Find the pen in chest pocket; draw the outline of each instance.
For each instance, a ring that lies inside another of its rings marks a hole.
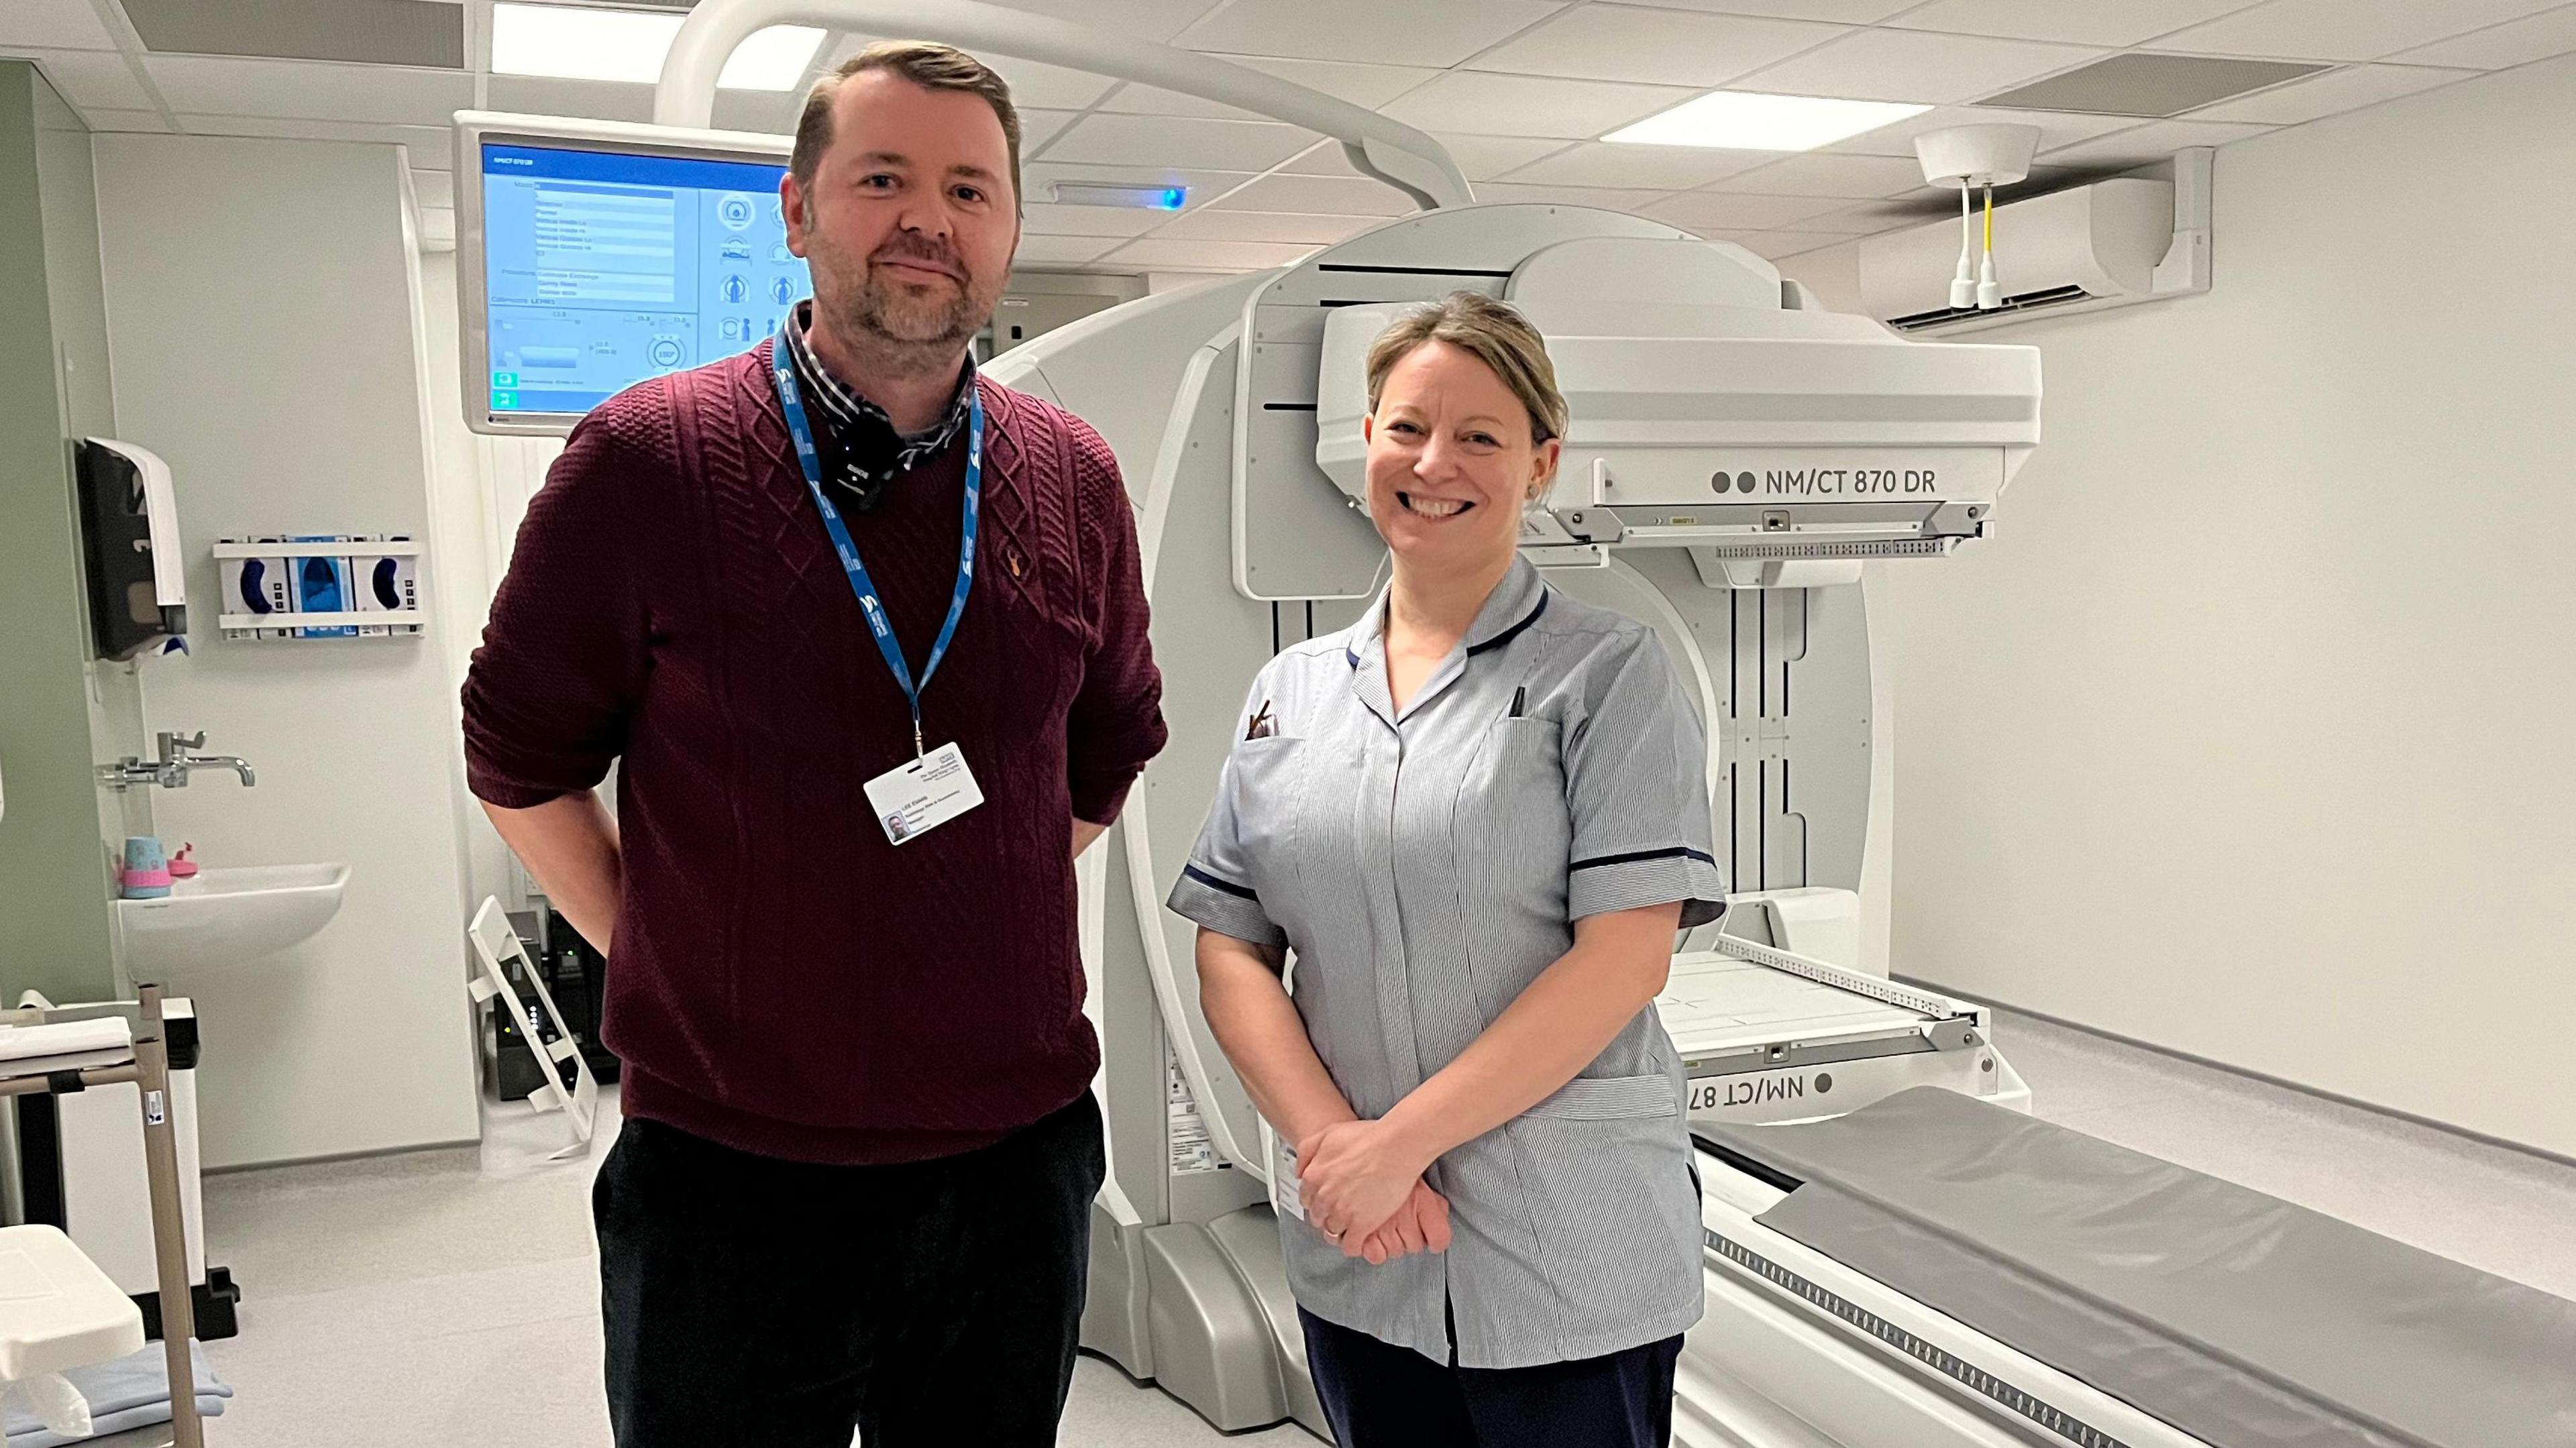
[[[1517,719],[1523,716],[1526,700],[1526,686],[1520,686],[1515,689],[1509,712],[1508,717]]]

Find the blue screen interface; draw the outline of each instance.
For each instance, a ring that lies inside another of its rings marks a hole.
[[[497,143],[483,145],[483,219],[491,416],[583,413],[635,383],[744,351],[772,334],[810,288],[806,264],[788,250],[778,191],[785,165],[591,151]]]

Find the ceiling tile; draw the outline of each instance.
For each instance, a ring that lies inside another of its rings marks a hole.
[[[1023,160],[1035,155],[1049,142],[1077,118],[1080,113],[1069,111],[1023,109],[1018,112],[1022,130],[1021,147]]]
[[[1247,241],[1183,240],[1149,237],[1126,243],[1101,260],[1113,264],[1180,270],[1251,271],[1287,265],[1313,253],[1315,246]]]
[[[1433,133],[1471,181],[1487,181],[1573,144],[1561,139],[1485,136],[1450,133]],[[1350,164],[1345,148],[1337,141],[1324,140],[1278,169],[1291,174],[1329,176],[1358,176],[1362,174]]]
[[[1955,188],[1920,186],[1882,198],[1845,204],[1839,209],[1795,222],[1796,229],[1861,234],[1932,222],[1955,222],[1960,216],[1960,196]],[[2025,182],[1997,189],[1997,206],[2058,189],[2082,179],[2080,170],[2050,165],[2035,166]]]
[[[1886,202],[1867,202],[1858,207],[1845,206],[1843,210],[1802,218],[1789,229],[1854,236],[1872,234],[1924,220],[1955,219],[1955,196],[1948,198],[1952,206],[1934,215],[1919,215],[1913,211],[1891,211],[1884,214],[1866,212],[1860,208],[1888,206]]]
[[[1423,129],[1511,136],[1592,139],[1618,127],[1688,100],[1697,92],[1687,88],[1454,71],[1441,76],[1384,108],[1385,115]]]
[[[474,105],[473,76],[449,71],[215,57],[147,55],[143,64],[174,112],[445,126],[456,111]]]
[[[453,205],[454,188],[452,172],[445,170],[432,170],[413,168],[411,180],[420,206],[445,208]]]
[[[1778,153],[1699,147],[1639,145],[1592,142],[1576,144],[1499,178],[1518,184],[1681,190],[1698,187],[1778,160]]]
[[[1780,159],[1720,181],[1711,190],[1776,195],[1863,199],[1889,196],[1924,184],[1920,165],[1910,158],[1811,152]]]
[[[1093,261],[1120,241],[1113,237],[1047,235],[1023,235],[1013,257],[1014,266],[1045,265],[1077,265]]]
[[[2576,5],[2569,6],[2481,30],[2421,48],[2403,52],[2391,58],[2407,63],[2501,69],[2576,51]]]
[[[2256,0],[2081,0],[1933,0],[1930,4],[1908,11],[1888,22],[1903,28],[2117,47],[2133,45],[2246,8]]]
[[[409,166],[427,171],[452,168],[454,140],[449,128],[330,120],[183,113],[175,116],[181,132],[194,135],[297,139],[402,145],[407,148]]]
[[[2264,4],[2212,22],[2158,38],[2157,48],[2212,53],[2354,61],[2373,59],[2552,8],[2564,0],[2269,0]]]
[[[1225,56],[1229,60],[1308,87],[1370,109],[1376,109],[1440,74],[1438,69],[1416,66],[1294,59],[1257,56]]]
[[[792,135],[804,101],[801,92],[768,92],[728,88],[717,91],[713,111],[713,124],[716,128],[774,135]]]
[[[1363,173],[1350,163],[1346,148],[1339,142],[1326,137],[1275,168],[1278,173],[1304,176],[1363,177]],[[1558,143],[1530,141],[1531,145],[1562,145]]]
[[[645,124],[652,120],[654,86],[642,83],[495,74],[487,79],[486,108],[497,111],[548,116],[557,115]],[[790,135],[803,101],[800,94],[724,89],[715,98],[711,125],[718,129],[774,135]]]
[[[1174,219],[1153,233],[1156,238],[1292,243],[1309,246],[1334,243],[1387,220],[1383,217],[1240,211],[1224,208],[1213,208]]]
[[[1010,86],[1014,104],[1040,108],[1079,110],[1095,103],[1115,83],[1108,78],[1082,71],[994,56],[990,65]]]
[[[13,50],[21,47],[63,49],[114,50],[118,43],[99,18],[89,0],[12,0],[0,9],[0,46]]]
[[[1335,215],[1398,216],[1419,209],[1409,197],[1384,183],[1363,178],[1280,174],[1263,177],[1224,198],[1221,209]]]
[[[1905,10],[1921,0],[1625,0],[1631,3],[1661,8],[1706,11],[1844,24],[1873,24]]]
[[[1508,137],[1434,132],[1435,138],[1447,147],[1471,181],[1486,181],[1566,147],[1567,143],[1559,138]]]
[[[998,0],[1007,7],[1074,21],[1130,36],[1157,41],[1168,41],[1212,8],[1217,0]]]
[[[1960,213],[1955,191],[1936,192],[1926,188],[1897,197],[1862,202],[1800,222],[1799,230],[1853,234],[1869,234],[1937,222],[1957,222]],[[2008,198],[1998,194],[1999,206]]]
[[[1107,206],[1053,204],[1039,199],[1024,206],[1023,235],[1130,237],[1141,235],[1174,219],[1170,213],[1148,209]],[[1033,198],[1052,194],[1043,187],[1031,187]]]
[[[1471,3],[1438,3],[1407,6],[1400,16],[1390,16],[1387,0],[1235,0],[1183,31],[1174,43],[1193,49],[1241,54],[1450,67],[1558,10],[1557,0],[1475,0]]]
[[[1803,95],[1940,104],[1969,100],[2098,57],[2099,51],[2035,42],[1909,31],[1878,29],[1855,32],[1792,60],[1741,77],[1729,88]]]
[[[2138,166],[2169,160],[2176,151],[2190,147],[2219,146],[2258,135],[2273,128],[2264,126],[2193,120],[2165,120],[2148,124],[2043,153],[2042,159],[2054,165],[2079,167]]]
[[[136,78],[125,56],[114,51],[30,50],[12,52],[34,61],[64,99],[77,108],[152,109],[155,101]]]
[[[1848,234],[1780,230],[1745,233],[1735,238],[1736,242],[1767,260],[1776,261],[1783,258],[1852,240]]]
[[[1176,126],[1168,118],[1094,113],[1065,131],[1046,148],[1046,160],[1094,164],[1160,164],[1191,168],[1258,171],[1267,169],[1312,144],[1314,133],[1278,122],[1203,120]]]
[[[80,113],[84,122],[93,133],[169,133],[175,129],[158,111],[144,111],[109,109],[85,109]]]
[[[1944,106],[1823,148],[1826,152],[1911,157],[1915,156],[1914,138],[1922,133],[1956,126],[1999,123],[2039,126],[2041,133],[2038,149],[2043,151],[2137,125],[2139,118],[1967,106]]]
[[[2191,119],[2293,125],[2353,110],[2484,73],[2474,70],[2392,65],[2361,65],[2340,70],[2189,113]]]
[[[1089,72],[994,55],[980,56],[1008,83],[1015,105],[1051,109],[1081,110],[1094,104],[1117,82]],[[885,36],[846,31],[818,69],[827,70]]]
[[[1107,113],[1188,118],[1209,118],[1243,120],[1268,119],[1250,110],[1130,81],[1119,86],[1098,103],[1097,110]]]
[[[1205,204],[1253,179],[1255,172],[1219,169],[1185,169],[1162,165],[1075,165],[1046,160],[1028,162],[1024,167],[1024,190],[1031,201],[1048,199],[1054,182],[1065,181],[1147,186],[1180,186],[1188,190],[1187,204],[1191,209]]]
[[[1651,203],[1642,209],[1645,215],[1698,230],[1706,228],[1748,230],[1790,227],[1845,207],[1843,199],[1701,192],[1692,192]]]
[[[1624,212],[1636,212],[1674,193],[1645,189],[1523,185],[1508,183],[1490,183],[1476,188],[1479,202],[1498,203],[1508,202],[1575,205]]]
[[[1846,33],[1840,28],[1803,22],[1600,4],[1576,6],[1476,57],[1469,65],[1478,70],[1601,80],[1654,82],[1701,87],[1717,86],[1749,71],[1781,61]]]
[[[491,110],[517,114],[570,117],[642,123],[652,119],[654,87],[646,84],[592,80],[495,74],[488,78],[487,103]]]

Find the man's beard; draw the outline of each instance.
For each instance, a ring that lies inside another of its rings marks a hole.
[[[989,320],[1000,290],[982,285],[954,249],[898,232],[867,259],[853,258],[820,236],[810,262],[817,303],[834,334],[853,349],[874,354],[895,371],[914,371],[948,363]],[[964,279],[952,287],[904,282],[886,275],[882,262],[908,258],[948,267]]]

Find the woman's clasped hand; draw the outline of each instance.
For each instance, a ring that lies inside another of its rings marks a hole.
[[[1325,1126],[1297,1145],[1299,1195],[1309,1218],[1347,1257],[1362,1258],[1375,1265],[1423,1251],[1445,1252],[1451,1240],[1448,1201],[1423,1179],[1431,1161],[1385,1121],[1350,1120]]]

